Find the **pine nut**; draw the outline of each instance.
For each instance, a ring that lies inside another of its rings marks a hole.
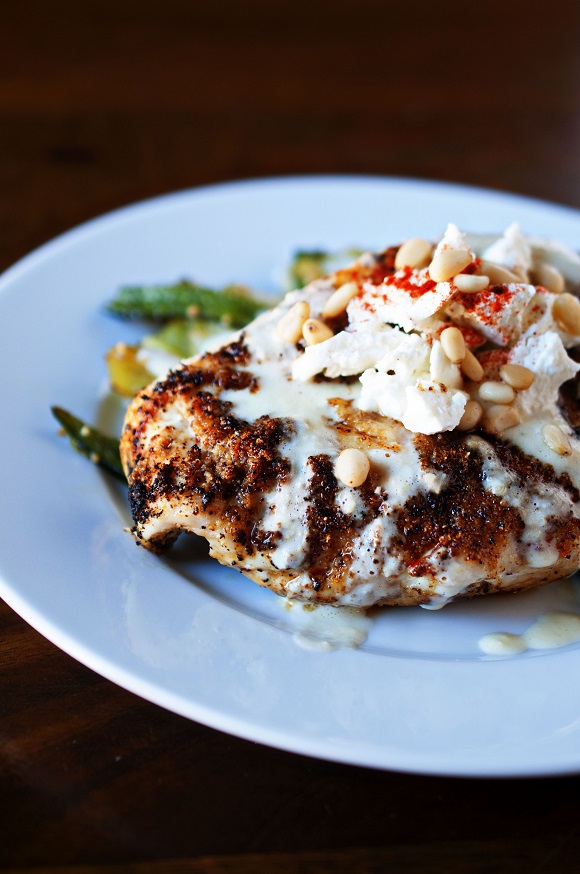
[[[322,314],[324,318],[334,318],[340,315],[345,311],[348,304],[359,292],[359,287],[356,282],[347,282],[339,287],[330,297],[326,302],[323,309]]]
[[[461,332],[457,327],[448,327],[443,330],[440,336],[441,345],[446,356],[453,364],[458,364],[465,358],[466,350],[466,346],[465,341]]]
[[[520,423],[521,419],[514,407],[503,405],[493,405],[488,408],[483,418],[483,425],[486,430],[492,433],[498,434],[507,429]]]
[[[427,265],[431,257],[432,250],[432,246],[427,240],[420,238],[412,238],[405,241],[401,246],[397,252],[394,263],[395,269],[399,270],[406,267],[419,269]]]
[[[496,404],[502,405],[512,403],[515,398],[515,394],[514,390],[510,385],[497,381],[485,381],[479,385],[479,396],[482,400]]]
[[[533,272],[533,277],[537,285],[541,285],[550,292],[555,294],[559,294],[563,292],[565,287],[565,282],[563,277],[559,270],[552,265],[547,263],[542,263],[535,266]]]
[[[482,417],[483,411],[481,406],[476,400],[469,399],[466,404],[462,417],[457,427],[459,430],[466,431],[474,429],[479,423]]]
[[[363,484],[367,478],[370,468],[370,463],[366,454],[360,450],[355,448],[349,448],[342,451],[336,460],[334,471],[337,478],[346,485],[356,488]]]
[[[529,368],[516,364],[507,364],[501,366],[499,372],[503,381],[517,391],[527,390],[532,385],[535,379],[535,374]]]
[[[461,273],[453,277],[452,282],[461,293],[475,293],[483,291],[489,284],[489,277],[485,275],[461,274]]]
[[[307,319],[304,323],[302,329],[302,335],[307,345],[314,345],[329,339],[333,336],[333,331],[323,322],[317,319]]]
[[[580,301],[570,293],[562,293],[556,299],[552,307],[552,315],[560,328],[567,333],[580,337]]]
[[[511,270],[518,278],[520,282],[528,284],[528,274],[526,268],[522,265],[516,265],[518,264],[512,266]]]
[[[567,456],[571,454],[571,445],[567,437],[561,429],[556,424],[545,424],[542,429],[542,437],[545,445],[560,456]]]
[[[479,382],[482,380],[484,373],[482,366],[478,360],[469,349],[466,349],[465,356],[461,363],[461,369],[465,376],[475,382]]]
[[[436,282],[448,281],[467,267],[471,263],[472,259],[470,252],[462,249],[443,249],[440,253],[436,254],[429,266],[429,276]]]
[[[480,270],[482,275],[488,276],[490,285],[501,284],[521,283],[522,279],[518,275],[502,265],[492,262],[482,260],[480,264]]]
[[[295,344],[301,339],[303,326],[310,314],[310,305],[304,301],[297,301],[281,318],[278,322],[276,328],[278,338],[282,341],[288,343]]]

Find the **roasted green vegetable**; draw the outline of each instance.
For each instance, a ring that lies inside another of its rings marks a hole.
[[[233,328],[240,328],[245,326],[261,311],[268,308],[269,304],[255,296],[243,286],[228,286],[219,292],[187,281],[183,281],[173,285],[129,286],[121,288],[108,306],[109,311],[121,317],[133,319],[165,320],[189,317],[221,322]]]
[[[53,414],[62,427],[72,446],[79,452],[88,458],[94,463],[106,469],[122,481],[127,482],[121,463],[119,447],[119,441],[104,434],[60,407],[51,407]]]
[[[320,278],[334,271],[346,266],[362,253],[361,249],[351,248],[342,251],[331,253],[321,250],[301,250],[296,252],[288,269],[288,281],[291,289],[299,289]]]
[[[298,289],[302,288],[314,280],[323,276],[327,273],[326,266],[329,256],[327,252],[320,250],[313,250],[311,251],[300,251],[296,252],[288,269],[289,284],[292,289]]]
[[[198,319],[173,319],[168,322],[158,331],[153,334],[146,335],[140,345],[146,349],[158,349],[175,355],[181,359],[193,356],[210,340],[220,334],[225,335],[226,331],[223,324],[218,324]]]

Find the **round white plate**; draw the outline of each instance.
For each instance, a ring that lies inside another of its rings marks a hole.
[[[283,268],[296,248],[382,247],[413,235],[434,237],[451,221],[472,232],[498,231],[517,218],[526,233],[552,236],[577,249],[580,239],[579,212],[502,193],[421,181],[359,177],[309,177],[242,182],[194,190],[132,206],[86,224],[41,248],[8,271],[0,281],[1,326],[0,371],[4,374],[3,425],[0,434],[2,497],[0,508],[0,595],[25,619],[59,647],[104,676],[151,701],[215,728],[280,748],[343,762],[422,773],[490,776],[565,773],[580,769],[580,700],[574,679],[580,670],[579,646],[503,659],[484,658],[476,644],[483,633],[500,630],[521,631],[546,609],[578,609],[573,584],[564,582],[525,595],[475,600],[436,612],[411,609],[384,611],[373,619],[367,643],[357,650],[312,651],[297,645],[290,613],[277,597],[212,561],[193,537],[164,561],[138,548],[123,528],[129,521],[123,491],[58,437],[49,407],[58,404],[90,421],[104,421],[104,350],[118,340],[132,341],[139,329],[108,316],[102,307],[120,284],[169,281],[186,276],[217,286],[238,280],[259,289],[276,291]]]

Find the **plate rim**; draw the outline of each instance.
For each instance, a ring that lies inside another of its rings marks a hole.
[[[418,187],[451,189],[467,193],[472,192],[482,195],[498,196],[519,202],[561,212],[568,212],[572,216],[580,214],[580,208],[511,191],[445,180],[399,175],[320,173],[299,173],[286,175],[260,176],[215,182],[179,189],[133,201],[98,214],[79,223],[46,240],[5,268],[0,274],[0,293],[4,284],[15,279],[23,268],[29,268],[64,244],[72,243],[105,224],[126,219],[134,212],[155,209],[192,196],[237,190],[247,187],[251,188],[275,184],[288,185],[313,182],[349,184],[366,183],[390,183]]]

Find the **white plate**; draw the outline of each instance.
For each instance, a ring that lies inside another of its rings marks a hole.
[[[109,679],[158,704],[215,728],[280,748],[349,763],[425,773],[492,776],[567,773],[580,768],[580,702],[575,679],[580,669],[580,647],[497,660],[483,657],[476,646],[481,633],[497,630],[521,631],[546,609],[574,607],[576,594],[567,582],[518,597],[482,599],[433,612],[411,609],[384,611],[373,623],[368,641],[360,650],[309,651],[298,646],[279,598],[207,559],[193,540],[163,561],[136,547],[123,528],[128,518],[122,491],[57,437],[49,406],[57,403],[90,420],[102,419],[103,351],[113,342],[135,338],[137,329],[107,316],[102,306],[120,284],[172,280],[187,275],[216,286],[236,279],[258,288],[275,290],[278,273],[297,247],[384,246],[411,235],[434,236],[451,220],[473,232],[496,231],[518,218],[526,232],[553,236],[576,248],[580,240],[579,212],[504,194],[456,186],[400,179],[314,177],[241,182],[191,191],[136,205],[89,223],[44,246],[7,272],[1,281],[3,404],[4,427],[0,431],[2,498],[0,525],[0,594],[26,620],[65,651]]]

